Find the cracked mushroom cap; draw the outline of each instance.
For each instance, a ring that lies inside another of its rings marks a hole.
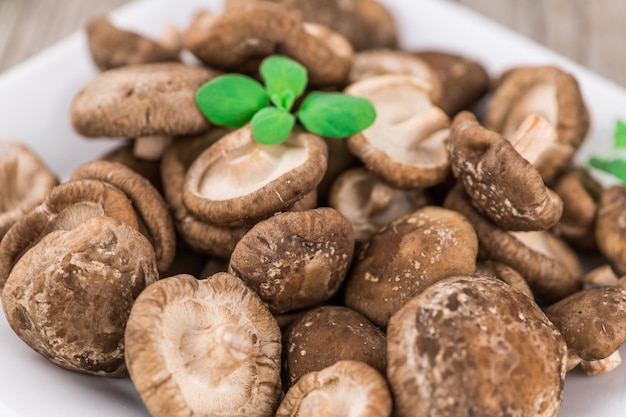
[[[337,292],[345,277],[351,264],[354,251],[354,234],[348,221],[337,211],[331,208],[324,207],[316,209],[297,212],[279,213],[254,225],[241,239],[235,247],[230,258],[228,272],[238,277],[255,290],[273,313],[281,313],[313,306],[329,299]]]
[[[254,292],[244,285],[241,280],[226,273],[218,273],[202,281],[185,274],[163,279],[147,288],[140,295],[133,306],[126,329],[126,359],[131,379],[150,413],[154,417],[181,415],[213,416],[218,415],[264,417],[272,415],[277,408],[281,392],[280,373],[281,335],[276,321]]]
[[[558,222],[562,214],[563,203],[556,193],[547,188],[537,170],[515,150],[509,141],[498,133],[486,129],[479,124],[473,114],[468,112],[461,112],[454,119],[452,124],[449,145],[450,157],[453,173],[460,181],[473,202],[488,218],[501,227],[508,230],[523,231],[547,230]]]
[[[58,229],[47,234],[21,257],[12,270],[2,293],[2,305],[10,326],[27,345],[57,365],[73,371],[104,376],[126,376],[124,357],[124,329],[134,300],[144,288],[158,279],[154,252],[148,240],[131,226],[111,217],[95,216],[69,230]]]
[[[503,282],[492,277],[456,276],[435,283],[413,298],[391,318],[387,331],[387,350],[388,358],[387,377],[394,399],[395,416],[476,415],[487,417],[504,415],[554,417],[559,410],[566,369],[567,347],[560,333],[533,301]]]
[[[33,151],[24,145],[14,142],[0,141],[0,191],[0,241],[14,223],[26,213],[41,203],[52,188],[58,184],[58,179]]]
[[[133,138],[151,136],[178,136],[199,134],[209,129],[209,123],[196,106],[195,95],[197,89],[216,76],[218,72],[205,68],[188,66],[181,63],[150,63],[122,67],[104,72],[82,89],[73,100],[70,113],[72,125],[76,132],[88,138],[99,137],[120,137]]]
[[[188,210],[198,219],[217,225],[229,227],[238,227],[252,224],[275,213],[286,209],[315,189],[321,181],[327,166],[327,148],[323,140],[318,136],[295,129],[284,143],[273,145],[262,145],[255,141],[249,124],[224,136],[200,154],[188,169],[183,186],[183,201]]]
[[[618,274],[622,275],[626,274],[626,186],[614,186],[606,189],[602,192],[598,208],[595,231],[596,242],[599,250],[610,262]]]
[[[365,166],[394,187],[403,188],[429,187],[443,182],[449,175],[449,162],[446,144],[449,134],[450,119],[442,110],[434,106],[430,99],[430,86],[412,75],[402,74],[389,74],[367,78],[350,85],[345,89],[345,93],[369,99],[376,110],[376,119],[370,127],[348,138],[348,144],[350,151],[363,162]]]
[[[469,198],[460,187],[456,187],[449,194],[443,206],[463,214],[470,221],[477,235],[481,252],[485,258],[510,266],[523,276],[532,290],[535,297],[543,301],[553,301],[558,300],[581,289],[582,283],[582,268],[577,255],[563,240],[546,231],[532,232],[513,232],[502,229],[481,215],[471,204]]]
[[[263,58],[278,52],[299,62],[307,69],[309,82],[314,85],[323,86],[340,85],[344,83],[352,63],[353,49],[349,42],[342,36],[328,28],[314,23],[304,23],[292,16],[284,6],[267,2],[254,2],[235,9],[231,8],[219,13],[199,13],[188,27],[184,37],[184,44],[195,56],[207,65],[212,67],[254,73]]]
[[[458,212],[434,206],[427,206],[401,217],[381,229],[367,242],[360,248],[357,254],[345,288],[345,301],[346,305],[362,314],[378,326],[385,327],[392,314],[399,309],[414,295],[435,282],[449,276],[459,274],[471,274],[475,272],[478,243],[475,232],[466,218]]]
[[[589,115],[576,80],[573,76],[555,67],[520,67],[511,69],[504,74],[491,99],[485,116],[484,123],[486,128],[499,133],[513,142],[517,150],[519,146],[514,138],[520,130],[528,129],[535,130],[537,135],[532,146],[526,151],[519,149],[522,155],[536,166],[544,179],[550,178],[567,166],[584,139],[589,129]]]
[[[391,415],[392,403],[390,392],[384,377],[378,372],[363,362],[348,360],[343,360],[319,371],[307,373],[292,387],[288,390],[276,413],[276,417],[316,417],[320,416],[335,417],[343,416],[358,417],[387,417]]]
[[[133,32],[122,30],[113,25],[106,17],[99,17],[87,22],[86,31],[89,49],[93,60],[100,70],[107,70],[128,65],[156,62],[179,61],[179,56],[181,49],[181,45],[171,45],[150,39]]]

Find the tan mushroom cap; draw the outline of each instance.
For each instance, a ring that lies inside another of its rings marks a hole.
[[[132,227],[112,217],[96,216],[88,219],[71,230],[56,230],[46,235],[23,255],[12,270],[2,293],[2,303],[8,321],[12,328],[26,344],[57,365],[70,370],[104,376],[126,376],[124,357],[124,328],[134,300],[144,288],[158,279],[154,252],[148,240]]]
[[[163,272],[169,268],[174,258],[176,251],[176,237],[174,225],[169,209],[160,193],[154,188],[148,180],[129,168],[119,163],[104,161],[93,161],[79,166],[72,175],[71,180],[90,179],[102,181],[112,185],[121,190],[127,195],[141,221],[142,233],[149,239],[155,250],[159,272]]]
[[[325,207],[316,209],[297,212],[279,213],[254,225],[241,239],[231,254],[228,272],[239,277],[248,285],[255,290],[273,313],[281,313],[313,306],[329,299],[337,292],[345,277],[351,264],[354,251],[354,234],[348,221],[337,211],[331,208]]]
[[[422,189],[410,190],[403,190],[391,187],[372,172],[362,167],[357,167],[345,171],[334,181],[330,192],[328,204],[346,217],[352,226],[356,242],[365,242],[370,238],[381,228],[397,218],[414,211],[428,204],[426,197]]]
[[[105,17],[99,17],[89,21],[86,26],[86,31],[89,49],[95,63],[102,71],[128,65],[156,62],[178,61],[181,47],[176,48],[145,37],[133,32],[119,29]]]
[[[275,320],[254,292],[245,286],[241,280],[226,273],[218,273],[204,280],[198,280],[189,275],[178,275],[160,280],[141,293],[133,306],[126,329],[126,360],[132,381],[152,416],[195,415],[209,416],[218,415],[265,417],[272,415],[277,407],[281,392],[280,375],[281,334]]]
[[[542,119],[555,131],[555,135],[550,138],[543,135],[538,141],[547,153],[542,157],[543,163],[540,170],[544,178],[549,178],[567,166],[584,139],[589,129],[589,115],[585,105],[576,78],[556,67],[546,66],[544,67],[520,67],[511,69],[504,74],[489,104],[484,122],[486,128],[499,133],[510,139],[524,122],[531,116],[537,116]]]
[[[622,275],[626,274],[626,186],[613,186],[603,191],[599,203],[596,222],[595,233],[596,242],[599,250],[611,263],[618,274]]]
[[[512,232],[502,229],[481,215],[472,205],[460,186],[450,192],[444,204],[448,208],[460,212],[471,222],[479,241],[481,251],[486,258],[510,266],[520,273],[526,280],[536,297],[544,301],[552,301],[560,299],[581,289],[582,283],[582,268],[577,255],[564,241],[546,231],[536,232]]]
[[[460,181],[474,204],[490,219],[501,227],[508,230],[525,231],[546,230],[556,224],[561,217],[563,206],[561,199],[551,190],[547,188],[537,170],[514,149],[509,141],[497,133],[486,129],[479,124],[473,114],[468,112],[461,112],[453,120],[449,143],[450,157],[453,173]]]
[[[309,82],[314,85],[340,85],[344,83],[352,62],[353,50],[348,41],[337,33],[325,27],[312,23],[304,23],[295,18],[282,6],[267,2],[249,3],[237,9],[228,9],[219,13],[201,13],[196,16],[185,33],[184,43],[187,48],[204,63],[212,67],[248,72],[256,70],[262,58],[277,53],[286,55],[301,63],[307,69]]]
[[[287,392],[276,413],[276,417],[316,417],[320,416],[333,417],[347,416],[356,417],[387,417],[391,415],[392,407],[392,401],[389,389],[383,376],[365,363],[357,361],[343,360],[322,370],[306,374]]]
[[[371,101],[376,111],[376,119],[370,127],[348,138],[349,149],[371,170],[394,187],[405,188],[428,187],[443,182],[449,174],[449,162],[446,144],[449,133],[449,119],[442,110],[432,105],[429,96],[431,87],[413,76],[405,74],[389,74],[368,78],[350,85],[344,90],[348,94],[363,97]]]
[[[295,129],[284,143],[273,145],[262,145],[255,141],[249,124],[221,138],[198,156],[188,169],[183,187],[183,202],[190,212],[198,219],[224,227],[238,227],[251,224],[276,212],[284,210],[315,189],[322,179],[327,167],[327,147],[320,137]]]
[[[301,377],[309,372],[321,370],[342,360],[355,360],[363,362],[384,374],[386,366],[386,344],[385,335],[381,330],[359,313],[346,307],[338,306],[322,306],[306,312],[290,325],[283,333],[283,386],[287,388],[294,385]]]
[[[357,254],[345,288],[345,301],[346,305],[362,314],[378,326],[385,327],[392,314],[399,309],[414,295],[435,282],[449,276],[459,274],[471,274],[475,272],[478,243],[473,227],[464,216],[454,211],[434,206],[426,206],[412,213],[402,216],[380,230],[360,248]]]
[[[42,202],[51,189],[58,184],[58,179],[35,153],[25,145],[14,142],[0,141],[0,191],[0,240],[20,217]]]
[[[127,137],[132,138],[150,136],[177,136],[198,134],[209,129],[209,123],[196,106],[195,93],[198,88],[216,76],[218,72],[205,68],[188,66],[180,63],[153,63],[122,67],[102,73],[78,93],[71,106],[71,123],[76,132],[86,137]]]
[[[388,359],[387,376],[394,398],[394,412],[395,416],[476,415],[487,417],[507,415],[549,417],[555,417],[562,401],[562,389],[566,371],[567,346],[559,332],[532,300],[501,281],[492,277],[456,276],[435,283],[413,298],[391,318],[387,331],[387,349]]]

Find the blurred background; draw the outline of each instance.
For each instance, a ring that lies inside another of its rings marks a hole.
[[[514,30],[519,32],[619,84],[626,87],[626,47],[626,1],[622,0],[438,0],[443,1],[456,1]],[[64,37],[81,28],[89,17],[108,12],[131,0],[0,0],[0,73],[10,68]]]

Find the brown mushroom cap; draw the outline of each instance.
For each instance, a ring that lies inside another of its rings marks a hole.
[[[122,30],[113,25],[106,17],[99,17],[89,21],[86,26],[86,31],[89,49],[92,57],[97,66],[102,70],[106,70],[123,66],[137,64],[156,62],[175,61],[179,60],[180,47],[171,49],[164,45],[133,32]]]
[[[232,274],[239,277],[257,292],[273,313],[279,313],[309,307],[327,300],[337,292],[347,273],[352,260],[354,249],[354,235],[348,221],[336,210],[327,207],[298,212],[279,213],[256,224],[238,242],[231,256],[228,271]]]
[[[126,360],[132,381],[152,416],[159,417],[178,415],[223,415],[261,417],[273,415],[280,397],[280,371],[281,335],[275,320],[259,298],[237,278],[225,273],[218,273],[204,280],[198,280],[189,275],[179,275],[160,280],[141,293],[133,306],[126,329]]]
[[[491,277],[455,276],[435,283],[414,297],[391,318],[387,331],[387,349],[388,359],[387,376],[394,398],[395,416],[478,415],[485,417],[509,415],[555,417],[562,401],[562,390],[566,369],[567,347],[559,332],[532,300],[501,281]]]
[[[345,292],[345,301],[347,306],[361,313],[375,324],[384,328],[393,313],[401,307],[415,294],[437,281],[455,274],[474,274],[478,244],[476,235],[471,225],[464,216],[454,211],[434,206],[427,206],[399,218],[383,228],[361,247],[355,258],[353,268],[347,281]]]
[[[292,387],[287,392],[276,413],[276,417],[314,417],[323,416],[332,417],[336,416],[367,417],[388,417],[392,410],[392,401],[386,381],[380,373],[366,364],[358,361],[345,360],[316,372],[312,372],[305,375]]]
[[[476,269],[476,274],[482,275],[493,276],[510,285],[517,290],[528,296],[530,299],[534,299],[534,295],[528,284],[522,275],[510,266],[498,262],[490,261],[478,261]]]
[[[99,216],[90,218],[71,230],[56,230],[46,235],[23,255],[13,268],[2,293],[2,303],[8,321],[12,328],[25,343],[52,362],[66,369],[97,375],[122,376],[126,374],[124,359],[124,329],[133,301],[145,287],[158,279],[154,251],[145,237],[128,225],[114,218]]]
[[[243,71],[255,71],[261,59],[276,52],[289,56],[302,64],[307,70],[310,83],[316,85],[340,85],[344,83],[352,61],[353,49],[347,40],[337,33],[325,27],[312,23],[304,23],[293,17],[283,6],[266,2],[254,2],[235,9],[229,9],[217,14],[199,13],[186,31],[184,41],[186,47],[203,62],[211,67]]]
[[[610,262],[618,274],[622,275],[626,273],[626,186],[613,186],[603,191],[601,197],[598,208],[595,231],[596,242],[599,250]]]
[[[123,67],[104,72],[82,89],[74,99],[71,109],[71,123],[76,132],[86,137],[114,137],[175,136],[199,134],[208,129],[209,123],[196,106],[195,93],[198,88],[216,76],[217,72],[204,68],[188,66],[180,63],[150,63]]]
[[[366,363],[383,374],[386,367],[386,347],[385,334],[362,315],[351,309],[339,306],[323,306],[308,311],[289,326],[283,335],[283,386],[288,387],[293,385],[305,374],[312,371],[319,371],[341,360],[356,360]]]
[[[183,187],[183,202],[190,212],[198,219],[221,226],[234,227],[249,225],[276,212],[284,210],[316,188],[324,175],[327,165],[327,148],[321,137],[298,130],[294,130],[285,142],[275,145],[262,145],[255,141],[249,124],[221,138],[198,156],[188,169]]]
[[[473,114],[468,112],[461,112],[453,120],[449,143],[450,157],[453,173],[460,181],[475,205],[490,219],[504,229],[520,231],[545,230],[555,225],[562,214],[563,205],[558,195],[546,187],[540,175],[532,165],[517,153],[509,141],[497,133],[487,130],[480,125]]]
[[[402,74],[389,74],[367,78],[352,84],[346,88],[345,93],[365,98],[371,101],[376,111],[376,119],[370,127],[348,138],[349,149],[371,170],[387,182],[397,188],[411,188],[432,186],[444,181],[449,173],[449,163],[446,143],[449,133],[449,119],[441,109],[433,106],[429,98],[430,86],[412,75]]]
[[[42,202],[51,189],[58,184],[58,179],[33,151],[24,145],[14,142],[0,141],[0,240],[20,217]]]

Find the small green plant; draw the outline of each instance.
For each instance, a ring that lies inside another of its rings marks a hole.
[[[286,140],[297,119],[306,130],[319,135],[336,138],[347,137],[367,128],[373,123],[376,117],[375,109],[369,100],[340,93],[313,91],[305,97],[296,113],[292,115],[292,109],[296,101],[304,92],[308,82],[307,71],[302,65],[286,57],[277,55],[266,58],[260,66],[260,75],[264,82],[264,86],[253,78],[238,74],[227,74],[219,76],[202,86],[196,93],[196,103],[207,119],[214,124],[229,127],[241,127],[250,121],[253,135],[256,141],[263,144],[276,144]]]
[[[599,170],[610,174],[621,180],[622,182],[626,183],[626,159],[623,157],[604,157],[591,156],[588,162],[590,166]],[[618,152],[623,154],[626,149],[626,124],[620,120],[617,120],[614,132],[614,142],[611,152],[613,153]]]

